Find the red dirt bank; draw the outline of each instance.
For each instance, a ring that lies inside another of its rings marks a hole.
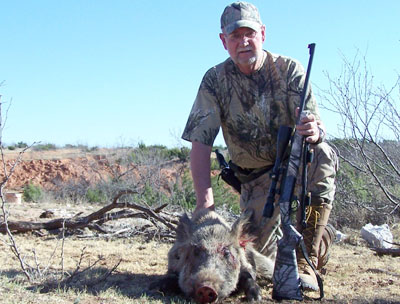
[[[122,155],[126,155],[127,150],[107,149],[100,149],[93,152],[88,152],[77,149],[60,149],[49,151],[33,151],[24,153],[13,174],[7,183],[6,189],[9,190],[21,191],[26,184],[31,183],[47,190],[51,190],[67,182],[79,182],[89,184],[94,184],[115,174],[119,174],[127,169],[114,160]],[[168,183],[174,182],[178,174],[176,164],[172,161],[164,165],[160,171],[164,185],[164,189],[168,189]],[[20,151],[13,151],[3,150],[4,161],[8,172],[15,163]],[[141,168],[135,167],[133,173],[139,180],[141,175]],[[0,166],[0,181],[4,176],[4,166]]]

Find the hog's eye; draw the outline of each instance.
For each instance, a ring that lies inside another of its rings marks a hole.
[[[202,250],[198,247],[194,247],[193,252],[194,256],[198,257],[200,255],[201,251]]]
[[[228,247],[224,247],[222,252],[224,257],[227,258],[229,258],[231,255],[231,253]]]

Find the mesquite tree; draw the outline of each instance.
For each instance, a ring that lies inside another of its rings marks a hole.
[[[329,88],[324,90],[320,89],[319,94],[323,107],[337,114],[341,120],[337,131],[338,138],[330,142],[335,146],[341,160],[341,171],[338,175],[336,200],[339,205],[339,211],[348,212],[349,218],[341,224],[345,225],[354,222],[354,215],[364,214],[364,219],[359,219],[360,223],[365,220],[379,222],[387,222],[389,219],[400,215],[400,116],[399,108],[400,100],[400,74],[396,78],[391,87],[387,88],[382,85],[376,85],[373,76],[367,66],[367,58],[356,55],[352,62],[343,57],[343,66],[342,73],[336,78],[326,73],[329,83]]]

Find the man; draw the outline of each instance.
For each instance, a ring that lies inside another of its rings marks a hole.
[[[263,219],[262,214],[270,183],[269,172],[275,160],[277,133],[280,125],[294,126],[305,77],[304,69],[299,62],[290,58],[274,54],[264,50],[262,45],[265,40],[265,27],[262,23],[257,9],[254,5],[244,2],[236,2],[226,7],[221,17],[221,40],[230,57],[225,61],[207,71],[202,81],[185,129],[182,138],[192,142],[191,159],[191,167],[197,202],[195,213],[202,208],[214,209],[214,204],[210,173],[210,157],[213,143],[221,126],[235,173],[241,182],[241,190],[240,205],[242,210],[249,208],[254,209],[255,215],[253,223],[257,250],[274,260],[276,255],[277,241],[281,236],[279,208],[276,208],[271,219]],[[326,228],[335,190],[334,181],[337,169],[337,158],[334,152],[324,141],[325,129],[319,115],[317,104],[310,89],[307,99],[306,110],[302,115],[300,124],[296,126],[298,131],[311,145],[315,152],[315,160],[310,167],[308,191],[312,192],[312,202],[308,212],[308,226],[302,233],[312,261],[318,270],[326,263],[327,251],[332,240],[332,231]],[[300,254],[298,258],[300,277],[304,288],[319,290],[315,274]]]

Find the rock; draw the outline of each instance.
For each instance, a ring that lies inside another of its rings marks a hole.
[[[54,213],[54,212],[50,210],[45,210],[47,211],[42,212],[39,217],[40,218],[53,218],[55,214]]]
[[[337,243],[341,242],[347,238],[347,235],[338,230],[336,230],[336,238],[335,242]]]
[[[22,195],[21,193],[13,192],[6,192],[5,195],[5,200],[8,204],[9,203],[21,204],[22,200]]]
[[[361,234],[362,238],[368,242],[368,244],[374,247],[383,248],[391,248],[393,240],[393,236],[387,224],[384,224],[380,226],[375,226],[370,223],[366,225],[361,229]]]

